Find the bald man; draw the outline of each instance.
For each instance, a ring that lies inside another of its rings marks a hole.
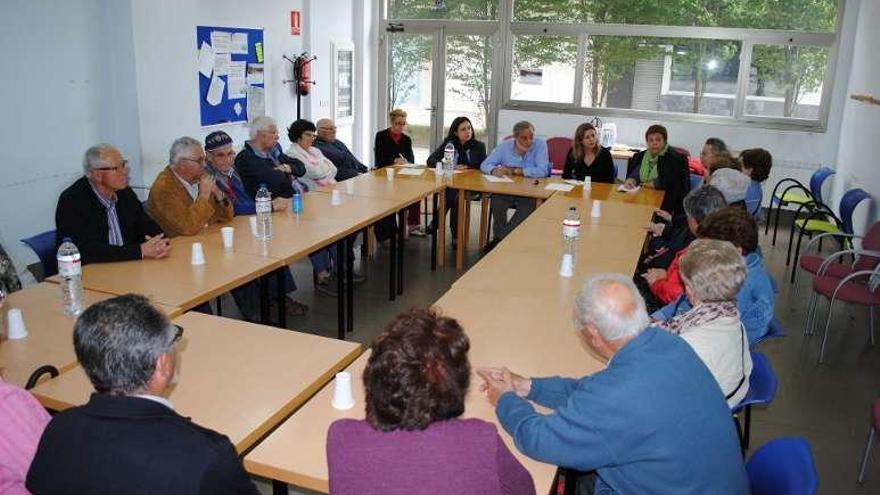
[[[316,147],[337,167],[337,172],[335,178],[336,181],[343,181],[368,171],[368,168],[354,156],[344,143],[336,139],[336,126],[333,120],[325,118],[317,121],[316,125],[317,129],[317,137],[313,144]]]

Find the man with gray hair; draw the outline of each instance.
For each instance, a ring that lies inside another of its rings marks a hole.
[[[107,262],[166,257],[171,247],[159,227],[145,211],[140,201],[129,186],[129,167],[119,150],[108,144],[99,144],[88,148],[83,157],[83,176],[62,192],[58,200],[55,217],[56,225],[56,245],[60,245],[64,238],[70,238],[80,251],[83,263]]]
[[[33,493],[72,494],[98,493],[157,494],[258,494],[256,489],[242,467],[234,448],[226,436],[197,425],[174,411],[173,405],[165,396],[176,379],[179,357],[176,343],[182,337],[183,329],[173,324],[143,296],[130,294],[109,299],[92,305],[78,319],[75,325],[73,339],[77,358],[96,391],[87,404],[70,409],[55,416],[45,430],[27,476],[26,487]]]
[[[526,121],[520,121],[513,126],[513,139],[507,139],[500,143],[496,147],[480,166],[481,172],[498,177],[509,176],[521,176],[529,178],[542,178],[550,176],[550,164],[546,142],[534,136],[534,126]],[[493,194],[491,201],[495,237],[487,247],[488,251],[535,210],[535,202],[534,198]],[[508,220],[508,211],[512,207],[515,211],[513,217]]]
[[[235,208],[216,184],[214,178],[206,172],[206,155],[199,140],[189,137],[181,137],[174,141],[169,152],[169,164],[157,177],[150,190],[146,209],[162,228],[167,236],[196,235],[209,223],[224,223],[232,220]]]
[[[649,324],[644,302],[629,277],[616,274],[599,274],[588,279],[576,299],[575,320],[579,336],[596,355],[608,364],[606,369],[579,379],[555,377],[526,379],[503,368],[484,368],[477,371],[485,381],[484,387],[504,429],[512,436],[518,449],[527,456],[546,463],[584,472],[579,481],[579,493],[734,494],[748,493],[748,483],[731,414],[718,385],[701,360],[684,340]],[[550,414],[537,413],[529,400],[552,410]]]
[[[367,172],[368,168],[354,156],[345,144],[336,138],[336,125],[332,119],[327,118],[323,118],[316,121],[317,133],[317,137],[313,144],[317,148],[337,167],[337,172],[335,178],[336,181],[343,181]]]

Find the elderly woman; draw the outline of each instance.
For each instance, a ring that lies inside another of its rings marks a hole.
[[[750,185],[746,193],[745,204],[747,211],[754,217],[759,216],[763,195],[762,184],[769,176],[772,165],[772,156],[767,150],[760,148],[743,150],[740,155],[741,167],[742,172],[751,178]]]
[[[391,165],[403,165],[415,162],[411,138],[404,133],[407,125],[407,113],[401,109],[394,109],[389,114],[390,127],[377,133],[375,137],[374,150],[374,164],[376,168],[380,168]],[[420,225],[419,215],[420,211],[420,203],[417,203],[408,208],[407,221],[409,234],[422,237],[427,234]],[[388,239],[394,234],[395,223],[392,219],[378,223],[376,230],[377,238],[381,241]]]
[[[671,332],[679,335],[688,342],[707,367],[718,383],[730,407],[740,403],[747,393],[752,365],[747,337],[739,316],[736,299],[746,276],[746,266],[739,250],[731,242],[709,239],[699,239],[692,244],[681,261],[681,274],[688,298],[692,305],[691,309],[666,321],[664,326]]]
[[[288,155],[303,162],[306,168],[306,174],[302,179],[311,189],[316,185],[331,185],[336,183],[335,178],[338,169],[330,160],[326,158],[318,148],[313,146],[315,141],[317,128],[312,122],[304,119],[298,119],[291,124],[288,129],[288,136],[292,144],[287,151]]]
[[[535,494],[534,486],[529,474],[513,456],[499,435],[494,425],[478,419],[461,419],[470,382],[469,341],[457,321],[426,310],[414,310],[396,318],[375,341],[363,378],[366,394],[366,420],[341,419],[330,425],[327,441],[330,493],[342,494],[379,493],[388,495],[420,493],[493,494]]]
[[[50,419],[49,415],[46,411],[28,391],[7,383],[0,376],[0,440],[0,493],[10,495],[23,495],[31,493],[25,487],[26,476],[35,455],[40,438]]]
[[[647,130],[645,134],[647,149],[637,153],[629,160],[625,187],[629,189],[643,185],[666,191],[661,209],[674,215],[682,213],[682,200],[689,190],[689,171],[686,158],[668,146],[668,134],[666,128],[660,125],[652,125]]]
[[[566,179],[572,179],[583,181],[588,176],[592,182],[607,183],[615,183],[613,158],[608,148],[600,146],[596,128],[591,123],[582,123],[577,127],[572,146],[567,155],[562,177]]]
[[[747,274],[744,282],[737,295],[737,306],[750,343],[754,343],[767,333],[768,327],[774,313],[775,294],[769,274],[765,270],[761,256],[758,250],[758,236],[756,222],[743,208],[731,206],[722,209],[710,215],[701,222],[697,234],[701,238],[723,240],[730,242],[739,249],[747,268]],[[664,321],[689,309],[692,305],[686,293],[682,293],[679,297],[651,315],[654,320]]]

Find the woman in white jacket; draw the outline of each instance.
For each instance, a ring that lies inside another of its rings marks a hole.
[[[316,126],[310,121],[303,119],[298,119],[291,124],[288,129],[288,136],[292,144],[286,152],[288,156],[298,159],[304,163],[306,168],[306,174],[300,178],[311,190],[316,186],[324,186],[331,185],[336,183],[335,177],[338,169],[318,148],[313,146],[316,136]]]
[[[746,334],[737,309],[736,298],[747,272],[740,250],[727,240],[699,239],[692,243],[680,263],[680,272],[689,300],[694,304],[690,310],[672,318],[664,324],[668,330],[679,335],[688,342],[710,371],[718,383],[729,405],[733,407],[744,398],[748,390],[752,363]]]

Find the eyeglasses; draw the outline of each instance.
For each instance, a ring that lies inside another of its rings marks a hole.
[[[180,160],[184,161],[188,161],[199,164],[199,165],[204,166],[205,166],[206,162],[206,157],[202,157],[198,159],[186,158],[181,158]]]
[[[333,131],[337,129],[336,126],[322,126],[318,128],[320,130]]]
[[[110,171],[118,173],[124,171],[128,169],[128,163],[127,159],[122,161],[122,166],[104,167],[98,167],[93,170],[106,171]]]
[[[316,133],[311,131],[307,131],[303,132],[302,136],[306,138],[314,138],[316,137]]]

